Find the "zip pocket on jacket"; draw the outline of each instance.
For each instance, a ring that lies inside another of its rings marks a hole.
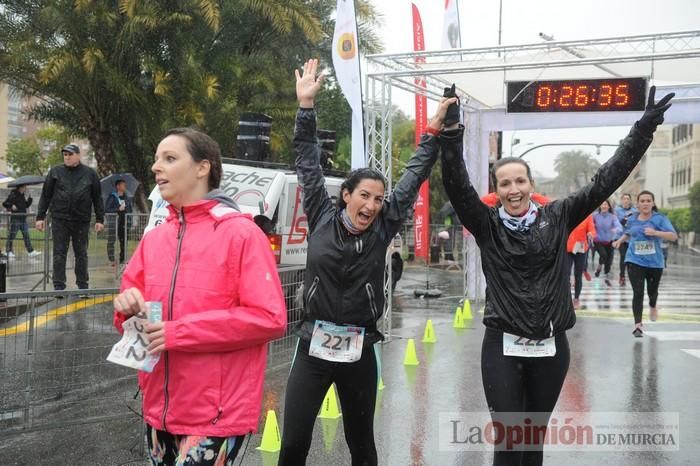
[[[375,297],[373,289],[371,284],[367,282],[365,286],[368,296],[371,310],[375,321],[376,321],[378,317],[378,313],[375,301]]]

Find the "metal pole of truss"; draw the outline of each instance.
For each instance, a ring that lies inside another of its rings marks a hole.
[[[387,182],[386,189],[390,193],[393,187],[391,156],[391,144],[392,122],[391,99],[392,86],[388,77],[367,77],[367,95],[365,128],[367,128],[367,166],[378,170],[385,178]],[[391,304],[392,288],[391,266],[386,266],[385,271],[384,295],[385,299],[383,318],[379,326],[381,331],[387,336],[388,341],[391,337]]]

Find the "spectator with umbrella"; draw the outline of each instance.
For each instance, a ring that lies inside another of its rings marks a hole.
[[[108,196],[105,202],[106,223],[107,231],[107,249],[108,259],[112,267],[116,267],[114,245],[118,236],[120,249],[119,256],[119,264],[123,263],[125,259],[126,214],[132,213],[132,202],[127,190],[127,183],[125,179],[121,178],[117,178],[114,183],[114,188]]]
[[[31,196],[27,194],[27,185],[32,184],[40,184],[44,182],[44,178],[40,176],[29,175],[21,177],[9,183],[8,187],[13,188],[9,195],[3,203],[3,207],[11,214],[10,221],[9,232],[6,245],[7,257],[12,260],[15,256],[13,249],[13,243],[16,236],[17,232],[21,232],[27,252],[29,257],[36,257],[41,255],[41,252],[34,249],[31,243],[26,216],[27,211],[33,200]]]

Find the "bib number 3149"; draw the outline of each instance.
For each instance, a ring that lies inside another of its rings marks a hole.
[[[310,343],[309,355],[322,359],[335,362],[353,362],[357,361],[361,358],[363,345],[364,333],[364,327],[344,326],[318,320],[315,323]]]
[[[503,355],[508,356],[533,357],[550,357],[556,355],[555,337],[538,340],[530,339],[510,334],[503,332]]]

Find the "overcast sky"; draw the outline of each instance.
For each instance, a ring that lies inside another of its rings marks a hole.
[[[540,42],[539,33],[543,32],[554,36],[556,40],[569,40],[614,37],[629,35],[695,30],[700,29],[700,0],[588,0],[584,1],[556,0],[503,0],[501,42],[504,46]],[[498,45],[499,0],[458,0],[461,24],[462,44],[464,48]],[[513,147],[513,154],[518,155],[527,148],[527,143],[538,144],[556,142],[566,143],[573,142],[616,143],[627,134],[628,127],[519,131],[514,136],[509,132],[504,132],[504,152],[510,152],[511,139],[518,138],[521,142]],[[371,0],[383,17],[383,25],[380,31],[385,53],[410,52],[412,48],[411,0]],[[441,40],[444,0],[414,0],[421,13],[427,50],[439,50]],[[553,159],[559,152],[570,148],[544,148],[531,151],[526,157],[535,171],[544,176],[554,176]],[[396,91],[394,102],[410,115],[413,115],[413,98]],[[612,155],[614,148],[601,148],[599,160],[604,161]],[[595,157],[595,149],[588,149]],[[429,116],[433,107],[429,105]]]

